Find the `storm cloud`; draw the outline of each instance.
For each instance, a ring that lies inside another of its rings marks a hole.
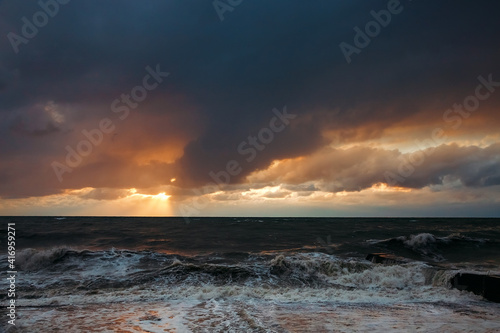
[[[387,180],[387,172],[398,174],[406,143],[429,138],[432,128],[443,128],[450,140],[437,143],[431,155],[397,186],[416,188],[456,181],[466,187],[485,187],[499,184],[499,158],[500,92],[492,92],[469,117],[460,116],[463,124],[452,129],[443,117],[444,112],[474,93],[480,75],[500,82],[500,60],[498,6],[494,1],[399,1],[401,11],[348,62],[339,46],[343,42],[355,45],[356,27],[364,31],[366,24],[374,19],[372,13],[387,9],[389,1],[244,1],[221,21],[211,1],[77,1],[58,5],[57,13],[38,29],[36,35],[13,47],[12,33],[22,37],[26,20],[33,22],[35,13],[44,10],[38,2],[0,1],[0,146],[0,196],[6,199],[60,194],[67,190],[90,187],[96,189],[88,198],[118,198],[123,189],[169,187],[172,195],[201,187],[214,180],[209,173],[226,170],[228,161],[237,160],[242,170],[229,181],[234,186],[250,182],[291,186],[312,182],[325,191],[358,191]],[[275,109],[285,108],[296,117],[248,162],[238,149],[238,145],[268,126]],[[114,101],[132,93],[134,88],[143,84],[148,65],[170,74],[130,110],[126,118],[112,107]],[[98,129],[102,119],[109,119],[114,128],[75,166],[67,166],[68,146],[77,152],[80,141],[89,139],[82,132]],[[54,161],[68,167],[59,178],[54,169]],[[267,193],[271,197],[285,197],[286,193]]]

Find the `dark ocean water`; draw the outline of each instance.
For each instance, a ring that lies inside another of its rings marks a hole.
[[[183,218],[77,217],[2,217],[0,235],[0,269],[7,271],[7,223],[15,223],[16,235],[17,303],[20,307],[18,325],[8,329],[23,332],[52,332],[59,327],[64,332],[167,332],[315,332],[375,330],[387,331],[386,325],[390,320],[395,331],[440,331],[442,323],[462,331],[500,331],[500,306],[471,293],[450,288],[449,279],[458,272],[500,274],[500,220],[496,219],[278,218],[193,218],[187,223]],[[367,253],[388,253],[403,258],[405,262],[397,265],[381,265],[365,260]],[[297,323],[297,315],[310,319]],[[381,323],[371,327],[374,320]]]
[[[71,247],[75,249],[101,250],[120,249],[194,255],[214,253],[226,253],[237,252],[256,253],[270,251],[322,252],[342,256],[364,257],[367,253],[384,251],[418,260],[437,262],[441,261],[454,263],[469,262],[499,262],[500,254],[500,219],[457,219],[429,218],[425,219],[391,218],[215,218],[192,218],[187,221],[183,218],[77,217],[58,218],[50,217],[2,217],[0,235],[6,235],[6,222],[16,222],[18,248],[50,249],[56,247]],[[5,241],[5,236],[0,239],[0,245]],[[0,251],[6,252],[6,247],[2,246]]]

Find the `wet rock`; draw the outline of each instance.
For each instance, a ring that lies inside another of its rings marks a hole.
[[[485,275],[470,273],[457,273],[450,281],[452,287],[461,290],[471,291],[475,294],[480,295],[489,300],[495,302],[500,302],[500,276],[492,275]]]
[[[385,253],[371,253],[367,255],[366,260],[368,260],[374,263],[387,264],[403,264],[408,262],[409,261],[404,258],[395,256],[391,254]]]

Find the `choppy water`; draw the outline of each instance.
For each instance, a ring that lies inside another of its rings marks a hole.
[[[500,273],[500,219],[379,219],[257,218],[196,218],[187,223],[183,218],[106,218],[0,217],[0,270],[7,272],[6,243],[7,222],[16,222],[17,305],[19,317],[15,328],[4,325],[13,332],[315,332],[395,331],[420,332],[500,332],[500,306],[471,293],[450,288],[449,279],[458,272]],[[395,265],[380,265],[365,260],[366,254],[383,251],[406,258],[406,263]]]

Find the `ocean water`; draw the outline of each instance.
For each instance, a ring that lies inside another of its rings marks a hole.
[[[0,266],[4,279],[9,269],[7,258],[7,223],[16,223],[16,326],[7,324],[8,317],[3,312],[0,332],[325,332],[500,332],[500,305],[472,293],[451,288],[450,279],[459,272],[500,275],[500,219],[279,218],[192,218],[188,223],[182,218],[66,217],[0,217]],[[377,264],[365,259],[367,254],[381,252],[401,257],[397,264]],[[7,294],[1,293],[2,304],[7,304]]]

